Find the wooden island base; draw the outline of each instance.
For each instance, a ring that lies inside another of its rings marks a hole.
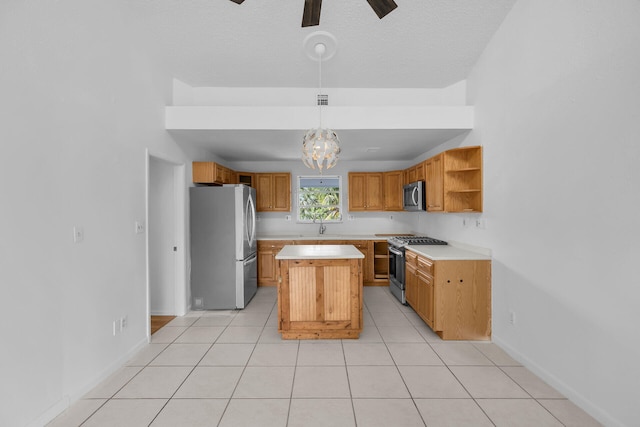
[[[284,339],[358,339],[362,328],[362,255],[353,245],[336,245],[336,257],[345,256],[345,248],[350,248],[346,255],[353,254],[353,258],[326,258],[327,245],[319,253],[325,254],[325,258],[312,259],[306,258],[279,258],[280,279],[278,285],[278,330]],[[281,253],[287,254],[285,247]],[[302,246],[295,246],[296,250]]]

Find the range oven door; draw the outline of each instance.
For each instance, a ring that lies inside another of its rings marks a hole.
[[[405,291],[405,263],[404,250],[390,245],[388,248],[389,254],[389,272],[390,290],[402,304],[406,304]]]

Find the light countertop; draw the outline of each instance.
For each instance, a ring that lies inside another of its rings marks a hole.
[[[311,240],[386,240],[392,236],[392,234],[361,234],[363,235],[351,234],[295,234],[277,233],[279,234],[261,235],[257,235],[257,240],[297,240],[295,241]]]
[[[279,260],[282,259],[353,259],[364,258],[364,256],[354,245],[285,245],[281,251],[274,257]]]
[[[450,245],[411,245],[406,247],[406,249],[435,261],[440,260],[491,260],[491,256],[478,252]]]

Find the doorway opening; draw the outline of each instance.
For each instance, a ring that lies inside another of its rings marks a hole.
[[[147,237],[146,241],[147,281],[147,305],[148,337],[175,317],[186,314],[186,229],[184,164],[147,152],[146,209]]]

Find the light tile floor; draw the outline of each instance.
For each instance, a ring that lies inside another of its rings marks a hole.
[[[510,426],[598,426],[597,422],[510,357],[496,345],[488,342],[445,342],[429,329],[413,310],[398,303],[385,287],[367,287],[364,291],[364,329],[359,340],[283,341],[277,331],[276,288],[261,288],[246,309],[239,311],[196,311],[176,319],[152,336],[152,341],[119,370],[50,423],[50,427],[73,426],[154,426],[235,426],[302,426],[306,427],[323,426]]]

